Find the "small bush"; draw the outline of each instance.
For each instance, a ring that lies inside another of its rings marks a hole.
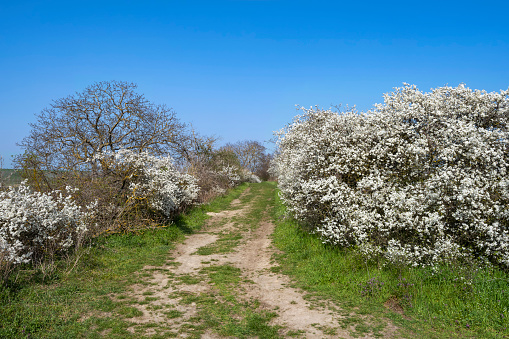
[[[0,271],[7,272],[15,265],[32,262],[39,263],[48,259],[52,260],[53,256],[58,252],[67,250],[73,245],[79,244],[87,229],[87,225],[90,221],[95,204],[87,206],[86,210],[79,207],[73,200],[70,194],[75,191],[67,187],[67,195],[63,195],[61,191],[51,194],[35,192],[24,182],[16,188],[11,187],[8,191],[0,192]]]
[[[113,153],[101,153],[92,160],[100,162],[104,178],[110,178],[107,187],[116,187],[117,191],[105,195],[105,200],[109,202],[109,210],[113,217],[112,223],[117,224],[126,218],[133,223],[141,223],[145,220],[162,222],[171,220],[175,215],[190,206],[196,201],[200,189],[195,178],[188,174],[179,172],[176,168],[171,157],[157,157],[144,152],[140,153],[123,149]]]

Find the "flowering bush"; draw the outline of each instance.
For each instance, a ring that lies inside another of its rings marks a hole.
[[[222,170],[217,171],[216,173],[227,181],[229,187],[234,187],[244,182],[255,183],[260,183],[261,181],[259,177],[248,170],[243,168],[231,166],[230,165],[226,165],[220,169]]]
[[[235,166],[228,165],[224,165],[224,166],[220,168],[220,170],[214,172],[227,183],[228,187],[234,187],[241,183],[241,177],[240,168]]]
[[[170,218],[178,211],[190,205],[196,200],[199,190],[196,179],[191,175],[179,172],[176,168],[171,157],[156,157],[146,152],[139,153],[126,149],[122,149],[112,154],[104,152],[96,156],[94,160],[101,162],[103,168],[113,172],[122,178],[122,188],[129,190],[128,201],[135,201],[145,203],[148,207],[157,211],[166,218]]]
[[[406,85],[384,96],[385,103],[376,105],[374,109],[362,114],[350,110],[340,113],[317,109],[303,109],[304,114],[296,117],[293,123],[278,133],[278,148],[271,169],[278,179],[282,198],[295,218],[302,221],[323,237],[324,241],[346,247],[353,246],[368,257],[384,257],[391,262],[417,266],[425,266],[463,256],[476,256],[509,268],[509,144],[508,140],[509,90],[496,93],[468,89],[464,86],[436,88],[429,93],[420,92],[415,86]]]
[[[246,169],[243,169],[241,172],[241,180],[242,182],[257,183],[261,183],[261,181],[260,177],[250,171]]]
[[[70,194],[64,196],[61,192],[56,192],[52,195],[45,193],[35,192],[24,182],[16,188],[12,187],[7,191],[0,191],[0,258],[10,263],[17,264],[33,261],[38,262],[46,257],[51,256],[58,251],[65,250],[75,244],[87,229],[87,224],[92,214],[91,210],[94,208],[94,204],[88,206],[85,211],[75,204]],[[74,193],[73,189],[67,187],[67,193]]]

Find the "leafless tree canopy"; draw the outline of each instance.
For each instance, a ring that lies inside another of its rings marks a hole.
[[[169,153],[178,158],[183,152],[186,142],[185,125],[179,121],[172,110],[163,105],[155,105],[146,100],[144,96],[135,92],[137,84],[115,81],[94,83],[82,92],[55,101],[47,108],[37,115],[37,122],[29,125],[33,128],[30,133],[19,145],[24,148],[25,154],[18,157],[17,162],[27,161],[36,162],[40,169],[82,169],[88,158],[92,158],[96,153],[107,150],[114,151],[123,148],[147,151],[156,155]]]
[[[263,161],[265,155],[266,147],[257,141],[247,140],[245,141],[241,141],[234,143],[228,143],[224,148],[228,150],[233,152],[238,157],[241,166],[249,170],[254,173],[256,172]]]
[[[231,152],[236,156],[241,166],[247,169],[258,176],[261,180],[269,180],[270,176],[268,172],[270,162],[272,158],[271,154],[266,153],[266,147],[261,144],[260,142],[251,140],[247,140],[234,143],[230,143],[221,148],[226,151]]]

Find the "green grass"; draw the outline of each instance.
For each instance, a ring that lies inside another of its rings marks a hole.
[[[183,313],[177,310],[171,310],[166,312],[165,311],[166,316],[170,319],[173,319],[181,317],[183,314]]]
[[[212,287],[212,294],[197,294],[186,292],[175,292],[175,297],[180,299],[180,304],[194,304],[199,305],[196,316],[188,321],[189,325],[181,327],[181,332],[192,333],[198,338],[204,333],[206,329],[211,329],[223,336],[239,338],[279,338],[279,326],[270,325],[270,321],[276,316],[275,312],[262,308],[257,300],[243,300],[240,296],[245,295],[245,291],[239,289],[239,282],[249,282],[241,276],[241,270],[231,265],[214,265],[215,260],[211,259],[208,266],[198,272],[199,276],[185,276],[180,278],[183,283],[193,283],[199,280],[208,282]],[[266,212],[268,199],[272,198],[275,187],[274,183],[264,183],[250,186],[250,190],[241,196],[242,205],[249,204],[249,208],[243,215],[234,217],[229,221],[236,222],[241,231],[254,230],[263,219],[268,217]],[[197,254],[206,255],[216,253],[226,253],[232,251],[242,239],[239,232],[226,233],[219,234],[219,238],[215,243],[198,249]],[[230,210],[239,208],[235,206],[229,206]]]
[[[275,313],[264,309],[260,309],[260,304],[256,301],[243,301],[238,298],[239,291],[237,289],[238,284],[242,279],[240,269],[229,265],[216,265],[202,269],[200,273],[207,275],[214,287],[216,292],[213,299],[209,296],[193,297],[193,302],[199,302],[202,307],[198,313],[201,322],[205,328],[214,328],[220,335],[241,338],[279,338],[278,330],[281,327],[268,324],[276,315]]]
[[[266,202],[272,198],[275,187],[275,184],[271,182],[265,182],[260,184],[250,185],[250,189],[248,193],[242,195],[240,199],[242,204],[249,204],[250,208],[244,216],[234,216],[230,221],[236,223],[236,231],[225,231],[218,234],[219,238],[213,243],[199,248],[196,253],[200,255],[223,254],[232,252],[241,242],[243,238],[242,231],[255,230],[258,226],[262,219],[268,217],[266,208],[271,206]],[[239,207],[231,206],[227,209],[233,210]]]
[[[122,306],[116,311],[120,314],[127,318],[130,318],[139,316],[143,315],[143,312],[134,307],[130,306]]]
[[[265,218],[269,219],[270,215],[267,213],[272,209],[274,193],[276,190],[276,184],[273,182],[263,182],[259,184],[253,185],[252,184],[250,192],[241,198],[242,202],[252,201],[254,197],[258,197],[253,203],[246,216],[243,218],[242,223],[253,229]]]
[[[0,169],[0,182],[5,183],[3,184],[10,186],[12,185],[16,185],[20,184],[22,180],[23,180],[19,171],[12,169]]]
[[[284,252],[277,257],[282,272],[293,276],[298,286],[309,291],[315,296],[330,298],[337,301],[347,312],[372,315],[381,322],[369,323],[360,317],[344,320],[343,327],[355,327],[359,335],[372,331],[376,334],[383,329],[383,319],[387,318],[402,329],[402,335],[425,338],[456,337],[460,338],[469,337],[496,338],[509,337],[509,276],[496,268],[482,269],[471,265],[459,264],[441,267],[435,271],[430,269],[397,267],[365,262],[354,250],[346,250],[325,244],[316,236],[305,232],[292,218],[283,218],[285,209],[276,195],[272,216],[276,223],[276,229],[273,237],[276,247]],[[384,304],[403,310],[404,314],[388,310]]]
[[[246,293],[239,290],[239,282],[247,282],[241,275],[241,270],[231,265],[212,265],[202,269],[198,272],[204,281],[208,281],[213,287],[213,294],[192,294],[183,292],[179,294],[182,303],[189,304],[195,303],[200,306],[196,317],[191,321],[192,331],[198,338],[207,329],[211,329],[223,336],[239,338],[279,338],[279,326],[270,325],[270,321],[277,315],[272,311],[261,308],[257,300],[243,300],[239,297]],[[249,208],[244,215],[234,217],[229,221],[237,223],[240,231],[254,230],[263,219],[268,217],[266,212],[268,199],[272,198],[275,187],[275,183],[264,183],[249,186],[251,190],[240,197],[242,205],[249,204]],[[198,249],[197,254],[206,255],[216,253],[229,253],[240,243],[242,237],[239,232],[229,233],[219,234],[219,238],[215,243]],[[224,209],[239,209],[235,205]],[[190,333],[188,327],[181,330]],[[189,279],[185,277],[184,282]],[[194,282],[196,278],[190,280]]]
[[[190,234],[200,229],[204,224],[206,220],[210,218],[206,213],[209,212],[218,212],[229,208],[232,201],[238,198],[241,194],[249,185],[247,184],[243,184],[229,191],[229,194],[214,199],[211,203],[199,206],[187,213],[176,217],[173,223],[186,234]]]
[[[206,212],[218,212],[228,207],[232,200],[237,198],[249,185],[242,185],[230,191],[228,195],[216,199],[208,205],[202,205],[178,217],[173,224],[167,227],[147,231],[142,234],[113,235],[94,239],[93,244],[81,250],[81,258],[75,268],[71,270],[72,265],[66,260],[57,261],[50,273],[32,269],[28,266],[21,268],[10,277],[6,284],[0,286],[0,338],[70,338],[85,337],[98,338],[107,332],[107,337],[119,338],[140,336],[129,332],[126,329],[133,324],[125,320],[138,315],[140,311],[130,305],[131,301],[122,298],[112,301],[111,294],[125,296],[129,287],[136,283],[143,283],[143,277],[139,273],[145,265],[160,266],[167,263],[169,250],[187,234],[193,233],[201,228],[209,217]]]
[[[221,234],[219,239],[213,243],[206,246],[201,247],[195,252],[200,255],[223,254],[232,252],[240,244],[240,240],[244,237],[239,232],[225,233],[227,232]]]
[[[178,279],[181,283],[189,285],[198,284],[202,282],[202,278],[196,275],[180,275]]]

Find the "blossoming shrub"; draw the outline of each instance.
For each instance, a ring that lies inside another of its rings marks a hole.
[[[241,175],[241,171],[240,167],[228,165],[227,163],[218,170],[213,172],[218,176],[220,180],[226,183],[227,187],[234,187],[240,184],[242,179]]]
[[[244,182],[261,182],[260,178],[247,169],[242,167],[237,155],[227,148],[222,148],[215,150],[211,148],[205,153],[200,154],[200,156],[194,157],[186,168],[187,172],[197,178],[200,189],[198,200],[201,204],[209,201],[216,196],[224,194],[228,189],[236,186]]]
[[[243,169],[241,172],[241,182],[256,183],[260,183],[262,182],[259,176],[253,173],[247,169]]]
[[[227,181],[228,187],[234,187],[244,182],[255,183],[260,183],[261,181],[259,177],[248,170],[240,167],[236,167],[227,165],[225,165],[218,171],[215,173],[224,179],[222,180]]]
[[[171,157],[157,157],[145,152],[140,153],[125,149],[112,153],[100,153],[94,160],[99,161],[104,171],[117,177],[120,181],[120,190],[124,193],[118,206],[119,214],[135,212],[142,209],[142,213],[150,212],[163,219],[170,219],[176,213],[193,204],[198,196],[199,190],[196,179],[191,175],[179,172],[175,166]]]
[[[85,209],[80,208],[73,200],[70,194],[75,192],[71,188],[67,188],[67,195],[63,195],[62,192],[56,192],[52,195],[47,193],[35,192],[23,181],[17,188],[11,187],[6,191],[0,191],[0,270],[12,264],[19,264],[34,261],[38,263],[60,251],[64,251],[78,242],[87,230],[87,225],[90,221],[95,204],[90,205]]]
[[[425,266],[465,256],[481,258],[509,268],[509,144],[508,140],[509,90],[496,93],[468,89],[464,86],[437,88],[428,93],[421,92],[414,86],[406,85],[384,96],[384,104],[375,105],[373,110],[360,114],[350,110],[340,113],[317,109],[303,109],[304,114],[296,117],[293,123],[279,132],[278,149],[271,168],[278,180],[282,198],[293,216],[321,235],[326,242],[346,247],[354,247],[370,258],[384,257],[390,262],[419,266]]]

